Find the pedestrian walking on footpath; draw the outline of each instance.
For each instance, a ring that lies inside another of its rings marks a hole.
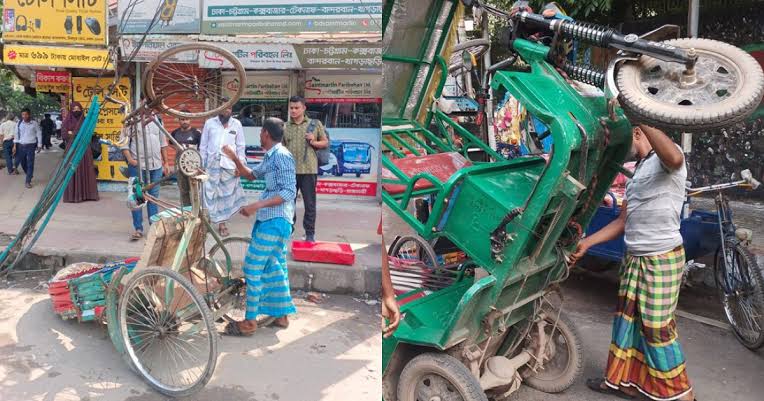
[[[55,122],[51,118],[51,114],[44,114],[44,117],[40,124],[42,131],[42,145],[43,149],[48,150],[52,148],[51,138],[54,133],[55,129]]]
[[[204,200],[212,222],[218,224],[218,230],[221,236],[225,237],[230,234],[226,222],[246,204],[246,200],[235,163],[223,155],[223,147],[228,146],[234,147],[241,163],[246,165],[245,142],[243,128],[239,120],[232,117],[232,109],[228,108],[216,117],[208,119],[203,127],[200,145],[200,151],[204,168],[209,178],[204,185]]]
[[[146,184],[155,183],[170,172],[167,153],[168,143],[167,139],[154,122],[149,122],[142,128],[145,135],[145,142],[139,126],[135,136],[130,138],[126,146],[120,148],[128,164],[128,177],[138,177],[140,166],[142,181]],[[134,241],[143,237],[143,218],[142,207],[131,211],[134,231],[129,239]],[[147,208],[149,225],[152,218],[158,211],[157,204],[148,201]],[[160,191],[160,186],[156,185],[147,191],[149,195],[159,199]],[[141,162],[139,166],[136,146],[140,147],[140,156]],[[129,137],[128,132],[123,132],[122,137]],[[147,156],[148,164],[144,161]]]
[[[16,151],[16,147],[14,142],[17,129],[17,125],[13,113],[7,113],[1,125],[0,123],[0,140],[2,140],[3,149],[3,153],[6,164],[8,170],[8,174],[18,174],[18,171],[14,167],[14,156]]]
[[[62,118],[61,116],[57,116],[55,122],[55,134],[57,139],[62,140],[61,134],[63,123]]]
[[[627,184],[626,197],[619,217],[601,230],[583,239],[571,257],[573,262],[579,260],[590,247],[624,235],[627,253],[621,269],[617,308],[604,378],[587,380],[587,385],[595,391],[629,399],[636,398],[641,393],[653,400],[694,400],[694,393],[687,374],[684,354],[679,342],[674,314],[678,299],[685,259],[682,237],[680,233],[680,215],[685,196],[686,169],[684,156],[680,147],[661,131],[644,125],[633,128],[632,150],[638,161],[633,177]]]
[[[323,125],[320,121],[311,119],[306,116],[306,106],[305,99],[299,96],[294,96],[289,99],[289,121],[286,127],[285,140],[285,145],[295,158],[296,166],[296,180],[297,192],[302,194],[304,208],[303,225],[305,232],[305,241],[315,242],[315,227],[317,214],[316,191],[318,172],[318,159],[316,155],[316,149],[324,149],[330,145]],[[294,221],[296,222],[296,213]]]
[[[190,119],[184,117],[179,119],[180,126],[171,133],[174,139],[185,148],[192,148],[197,149],[200,143],[202,134],[198,129],[192,127]],[[181,202],[182,206],[191,206],[190,189],[190,183],[189,178],[181,172],[176,170],[176,176],[177,181],[181,198]],[[176,157],[176,169],[178,164],[177,159],[181,152],[177,152]],[[182,110],[183,112],[187,113],[191,112],[188,110]]]
[[[251,237],[251,242],[244,260],[243,270],[246,281],[246,313],[244,321],[229,323],[224,330],[227,335],[246,336],[252,335],[258,327],[257,315],[265,315],[276,320],[269,324],[284,328],[289,326],[288,315],[297,312],[290,293],[287,264],[288,243],[293,229],[293,218],[296,193],[295,162],[289,151],[282,145],[283,135],[283,121],[277,118],[269,118],[264,121],[260,135],[261,146],[267,151],[262,162],[253,170],[248,168],[239,157],[238,153],[230,146],[224,147],[224,153],[235,165],[239,174],[251,180],[265,179],[265,188],[259,201],[245,206],[241,210],[241,214],[247,217],[255,216]]]
[[[26,174],[25,183],[26,188],[32,188],[32,181],[34,172],[35,154],[41,150],[42,138],[42,132],[39,124],[31,118],[31,113],[28,108],[24,108],[21,113],[22,119],[18,124],[16,136],[14,140],[16,147],[16,159],[14,169],[20,165]]]
[[[92,153],[89,148],[85,152],[75,172],[65,190],[63,201],[66,203],[77,203],[85,201],[99,201],[99,196],[97,186],[97,178]],[[64,139],[65,149],[68,149],[78,134],[85,117],[82,106],[79,102],[73,102],[70,106],[70,111],[62,125]]]

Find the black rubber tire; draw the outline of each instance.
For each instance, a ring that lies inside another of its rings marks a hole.
[[[437,375],[449,382],[452,389],[460,395],[464,401],[484,401],[488,400],[479,383],[467,367],[454,357],[441,353],[426,353],[416,356],[407,363],[400,375],[397,391],[397,401],[417,401],[416,388],[419,381],[423,379],[425,375]]]
[[[246,85],[240,84],[237,92],[226,101],[209,110],[201,112],[184,112],[165,105],[161,99],[164,94],[157,93],[153,85],[154,72],[158,66],[164,63],[179,53],[186,51],[207,51],[216,53],[227,61],[233,66],[234,72],[241,83],[247,82],[245,69],[237,57],[227,50],[215,45],[206,43],[190,43],[171,48],[163,52],[153,61],[148,66],[144,75],[144,84],[143,86],[144,96],[151,101],[159,99],[161,110],[176,117],[183,118],[201,118],[216,115],[221,111],[227,108],[231,108],[241,97],[244,91]]]
[[[654,67],[659,60],[643,55],[636,61],[627,61],[619,69],[617,75],[617,86],[620,92],[619,100],[624,111],[633,123],[642,123],[667,130],[679,130],[687,132],[711,130],[729,126],[745,119],[759,106],[764,92],[764,74],[760,65],[751,55],[736,47],[723,42],[706,39],[683,38],[666,41],[662,43],[684,49],[695,48],[701,59],[704,53],[714,54],[725,59],[727,63],[734,67],[739,81],[734,91],[715,104],[697,106],[673,104],[658,101],[648,96],[647,91],[641,85],[641,73]]]
[[[412,242],[416,244],[418,257],[425,265],[430,266],[434,269],[439,267],[438,259],[432,246],[422,238],[416,235],[404,235],[397,239],[388,252],[388,256],[398,257],[403,245],[408,242]],[[431,263],[428,263],[428,258]]]
[[[126,284],[120,296],[118,318],[121,331],[125,325],[124,310],[129,292],[143,276],[154,275],[166,276],[180,284],[190,295],[193,301],[199,308],[205,327],[209,334],[210,350],[204,374],[190,387],[178,390],[173,390],[159,386],[141,373],[140,365],[127,353],[127,357],[131,360],[131,368],[138,373],[145,382],[154,389],[163,394],[172,397],[184,397],[200,391],[210,380],[215,370],[218,354],[218,336],[213,319],[212,314],[203,297],[196,288],[186,277],[175,271],[166,268],[156,267],[151,267],[134,271]],[[123,330],[122,336],[126,350],[130,347]]]
[[[540,371],[536,374],[528,374],[528,369],[524,373],[525,378],[524,382],[529,386],[537,390],[547,393],[559,393],[566,390],[579,380],[583,372],[584,362],[583,345],[580,336],[573,323],[564,313],[560,313],[556,329],[556,333],[564,337],[567,348],[567,353],[569,357],[565,368],[560,372],[552,372],[547,369]],[[546,309],[546,319],[551,328],[558,314],[557,310]],[[555,351],[559,352],[562,350],[558,349]]]
[[[754,256],[748,249],[735,239],[727,239],[725,242],[725,247],[734,251],[738,260],[740,263],[743,274],[747,274],[752,287],[751,291],[752,303],[754,307],[758,309],[759,316],[764,316],[764,276],[762,274],[762,269],[758,264]],[[763,330],[760,331],[757,338],[753,340],[746,339],[740,334],[741,329],[734,322],[730,317],[731,312],[725,304],[725,294],[722,288],[722,272],[721,267],[722,263],[721,246],[716,252],[715,256],[714,275],[718,294],[727,318],[738,341],[746,347],[752,350],[756,350],[764,346],[764,317],[759,318],[758,324]]]
[[[242,320],[241,318],[246,310],[246,297],[245,299],[246,286],[244,286],[238,299],[244,302],[235,305],[233,310],[223,315],[224,319],[230,322]],[[222,265],[225,263],[225,256],[221,250],[220,245],[216,243],[210,250],[208,254],[210,259],[214,260]],[[251,237],[227,237],[222,240],[223,243],[227,248],[229,244],[236,243],[249,245],[251,242]],[[243,261],[237,261],[231,260],[234,264],[239,263],[243,265]],[[242,266],[238,266],[239,270],[241,270]],[[217,261],[216,257],[221,259]]]

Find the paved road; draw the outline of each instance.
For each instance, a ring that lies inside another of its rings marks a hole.
[[[252,338],[222,337],[219,343],[220,354],[215,374],[206,388],[196,395],[183,400],[202,401],[299,401],[315,400],[338,401],[378,401],[380,397],[381,342],[378,329],[378,305],[369,305],[346,296],[332,295],[319,305],[298,299],[299,314],[287,330],[264,329]],[[32,285],[14,284],[14,289],[0,283],[0,400],[7,401],[162,401],[168,399],[153,391],[131,372],[115,351],[104,329],[96,324],[62,320],[54,315],[46,290],[33,288],[38,282],[37,278]]]

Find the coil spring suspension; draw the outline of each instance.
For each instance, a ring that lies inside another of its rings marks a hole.
[[[566,21],[562,21],[558,28],[560,33],[567,36],[584,41],[599,47],[607,47],[610,40],[615,32],[613,29],[601,25],[583,22]]]
[[[565,60],[561,68],[571,79],[595,86],[599,88],[603,88],[605,83],[605,73],[589,65],[578,65]]]

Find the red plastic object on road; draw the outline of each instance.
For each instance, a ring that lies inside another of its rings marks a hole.
[[[321,242],[292,241],[292,259],[299,261],[314,262],[321,263],[347,265],[353,265],[355,261],[355,255],[351,247],[348,243]]]

